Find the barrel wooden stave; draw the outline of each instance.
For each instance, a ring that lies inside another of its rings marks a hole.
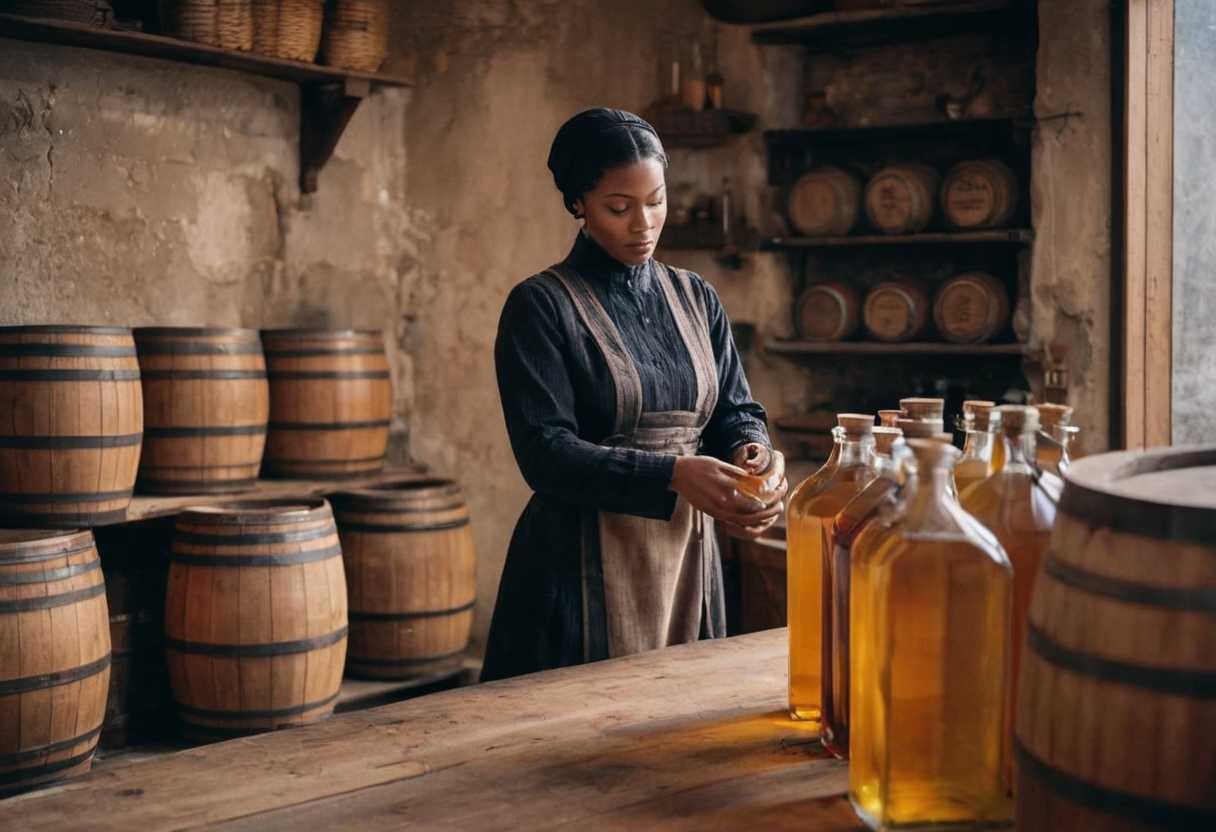
[[[39,326],[0,328],[0,517],[10,524],[60,528],[79,528],[123,519],[130,500],[138,466],[143,426],[142,400],[138,366],[130,330],[110,327]]]
[[[145,492],[162,494],[231,493],[254,487],[263,455],[269,410],[269,392],[260,339],[256,330],[182,328],[137,328],[135,334],[141,370],[145,413],[145,441],[140,466],[139,488]]]
[[[939,174],[929,165],[908,163],[888,166],[875,173],[866,186],[863,202],[868,220],[876,228],[886,234],[910,234],[924,230],[932,221],[934,214],[934,203],[940,180]]]
[[[1078,496],[1084,487],[1070,478],[1047,558],[1036,585],[1023,658],[1018,703],[1015,755],[1019,765],[1017,792],[1019,828],[1038,830],[1089,828],[1136,830],[1209,827],[1216,818],[1216,757],[1210,751],[1216,731],[1216,635],[1216,538],[1211,515],[1203,535],[1190,534],[1186,523],[1149,518],[1162,507],[1145,509],[1111,500],[1103,519],[1096,519]],[[1104,467],[1138,465],[1176,452],[1112,455],[1074,465],[1085,478]],[[1207,465],[1216,464],[1216,451],[1207,450]]]
[[[855,290],[846,283],[839,281],[827,281],[809,286],[799,298],[796,307],[796,323],[799,334],[808,340],[821,341],[838,341],[847,338],[855,332],[860,322],[861,302]]]
[[[219,738],[311,723],[331,715],[339,689],[347,641],[347,600],[339,541],[328,504],[321,499],[289,514],[252,513],[247,509],[187,512],[179,517],[175,532],[166,603],[165,630],[170,681],[187,734],[202,738]],[[231,542],[204,542],[220,535],[232,538]]]
[[[961,229],[991,228],[1006,225],[1012,218],[1017,206],[1018,193],[1016,177],[1008,166],[996,159],[982,159],[961,162],[952,167],[942,182],[941,191],[942,213],[951,226]]]
[[[928,323],[930,310],[929,295],[923,284],[918,280],[902,277],[879,282],[868,291],[863,305],[863,318],[866,329],[874,339],[886,342],[900,342],[912,340],[925,332]]]
[[[1007,290],[999,279],[987,273],[977,271],[961,274],[947,280],[938,288],[933,301],[933,321],[944,339],[956,343],[979,343],[990,340],[1004,329],[1009,320],[1010,304]]]
[[[450,665],[467,649],[476,599],[475,560],[469,510],[459,485],[451,481],[425,481],[347,493],[335,498],[351,604],[351,635],[347,675],[369,678],[395,679],[414,678]]]
[[[272,476],[307,478],[347,478],[373,474],[382,469],[386,454],[392,410],[392,386],[382,336],[379,332],[271,330],[263,332],[271,395],[270,422],[265,455],[265,471]]]
[[[104,717],[109,676],[110,646],[104,582],[92,536],[88,531],[62,534],[20,530],[0,532],[0,795],[79,775],[89,769]]]
[[[788,214],[793,227],[803,234],[810,236],[845,235],[851,231],[858,219],[861,205],[862,185],[854,176],[835,166],[824,166],[807,171],[791,188],[788,204]]]

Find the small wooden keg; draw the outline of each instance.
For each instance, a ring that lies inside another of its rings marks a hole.
[[[348,632],[346,585],[341,560],[341,548],[329,504],[320,498],[293,502],[257,501],[222,507],[191,509],[177,517],[172,547],[165,613],[166,654],[172,688],[187,735],[200,738],[221,738],[316,722],[330,716],[339,692]]]
[[[961,229],[974,229],[1004,226],[1011,220],[1017,207],[1018,189],[1016,177],[1008,166],[995,158],[960,162],[950,169],[942,183],[941,192],[942,212],[950,226]]]
[[[263,467],[270,476],[320,479],[357,477],[376,473],[384,466],[392,409],[391,378],[382,335],[379,331],[296,330],[267,330],[262,333],[270,384],[270,422]]]
[[[889,166],[877,172],[870,180],[865,189],[864,202],[867,217],[874,227],[887,234],[909,234],[921,231],[929,225],[934,215],[934,201],[940,180],[939,174],[931,167],[921,164],[899,164]]]
[[[269,393],[260,339],[255,329],[179,328],[139,328],[134,331],[142,379],[145,429],[138,485],[143,492],[162,494],[220,493],[247,490],[255,485],[261,463],[269,411]]]
[[[862,190],[861,184],[856,177],[835,166],[825,166],[811,170],[800,177],[791,189],[788,204],[788,212],[791,223],[800,233],[810,236],[846,235],[855,225],[859,215]]]
[[[925,331],[929,317],[929,295],[921,282],[910,278],[897,278],[877,283],[866,295],[863,312],[864,323],[867,330],[875,339],[886,342],[900,342],[912,340]]]
[[[475,561],[469,511],[460,485],[452,480],[405,480],[380,487],[343,493],[334,498],[350,596],[351,631],[347,675],[369,678],[399,679],[426,675],[452,666],[466,649],[472,626],[476,596]]]
[[[105,586],[92,534],[87,531],[61,533],[29,530],[0,530],[0,795],[82,774],[90,767],[103,722],[111,660]]]
[[[1017,819],[1019,829],[1036,832],[1064,830],[1216,829],[1216,759],[1212,738],[1216,727],[1216,446],[1102,454],[1081,460],[1070,466],[1051,545],[1034,589],[1020,676],[1015,739]]]
[[[1003,282],[988,273],[976,271],[958,275],[945,281],[937,290],[933,305],[933,317],[935,325],[945,340],[957,343],[979,343],[990,340],[1004,329],[1009,319],[1010,307],[1008,294]]]
[[[143,422],[139,367],[130,329],[86,326],[21,326],[0,328],[0,520],[11,525],[63,528],[78,528],[123,520],[130,501],[139,461]]]
[[[827,281],[809,286],[801,295],[796,306],[796,327],[801,337],[815,341],[840,341],[855,333],[860,321],[860,300],[856,292],[847,284],[840,281]]]

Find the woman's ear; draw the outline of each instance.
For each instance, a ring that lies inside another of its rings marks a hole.
[[[574,215],[575,218],[580,220],[585,218],[585,204],[583,198],[579,197],[573,201]]]

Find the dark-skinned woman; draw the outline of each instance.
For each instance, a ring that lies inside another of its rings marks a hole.
[[[574,116],[556,134],[547,164],[568,209],[583,225],[564,261],[522,282],[510,294],[501,317],[495,351],[500,394],[510,440],[522,475],[535,493],[520,518],[510,544],[492,622],[482,678],[486,681],[726,635],[721,566],[713,525],[716,520],[736,536],[757,537],[780,516],[785,481],[763,501],[739,493],[740,478],[783,463],[770,446],[764,409],[753,400],[716,290],[694,274],[655,262],[651,257],[666,219],[665,154],[655,130],[640,117],[620,110],[593,109]]]

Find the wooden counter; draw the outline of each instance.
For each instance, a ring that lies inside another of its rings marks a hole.
[[[774,630],[442,693],[336,717],[323,724],[188,750],[153,760],[100,771],[72,783],[0,802],[0,827],[28,831],[79,828],[133,832],[214,826],[229,830],[367,830],[413,828],[464,830],[571,828],[575,829],[856,830],[861,829],[845,799],[846,767],[823,753],[813,733],[785,718],[786,631]]]

